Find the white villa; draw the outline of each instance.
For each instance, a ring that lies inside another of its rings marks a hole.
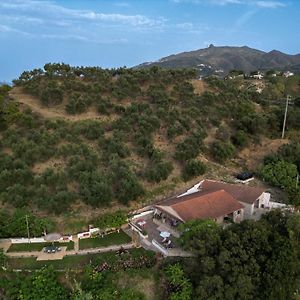
[[[166,256],[171,255],[177,256],[179,249],[174,249],[174,247],[166,247],[163,243],[167,239],[162,239],[163,233],[167,232],[172,236],[179,237],[178,226],[182,223],[198,219],[210,219],[224,227],[231,223],[238,223],[246,219],[259,219],[261,215],[275,208],[290,208],[284,204],[271,201],[269,192],[262,188],[252,187],[245,185],[233,184],[212,180],[203,180],[181,195],[166,199],[154,205],[145,208],[131,218],[129,224],[131,229],[140,239],[141,244],[146,248],[155,249],[162,253]]]

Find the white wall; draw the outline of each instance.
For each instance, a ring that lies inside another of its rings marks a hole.
[[[264,208],[268,208],[270,205],[270,195],[271,197],[270,193],[265,192],[258,198],[259,200],[259,208],[262,208],[262,204]]]
[[[243,221],[244,217],[244,209],[240,209],[239,212],[240,210],[240,214],[238,214],[238,211],[235,211],[233,214],[233,219],[234,223],[238,223],[242,221]]]
[[[44,238],[42,237],[38,238],[29,238],[31,239],[25,238],[19,238],[11,239],[11,243],[13,244],[28,243],[41,243],[46,242]]]
[[[247,217],[252,216],[254,209],[254,204],[251,204],[242,202],[240,203],[244,206],[244,210],[243,213],[244,219],[247,219]]]

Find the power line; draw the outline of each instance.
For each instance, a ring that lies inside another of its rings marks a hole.
[[[284,139],[284,138],[286,123],[287,114],[289,102],[291,100],[291,96],[287,95],[286,102],[286,104],[284,118],[282,132],[282,137],[280,138]]]
[[[27,230],[28,240],[29,244],[30,243],[30,239],[29,228],[28,219],[28,215],[25,215],[26,221]]]

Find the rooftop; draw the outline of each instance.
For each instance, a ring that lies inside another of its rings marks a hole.
[[[238,210],[243,208],[243,205],[238,202],[235,198],[223,189],[216,191],[200,191],[195,193],[180,197],[171,198],[163,201],[155,206],[158,208],[171,215],[175,218],[180,220],[184,222],[191,220],[198,219],[211,219],[216,218],[230,214]]]
[[[251,187],[243,185],[233,184],[231,184],[223,182],[211,180],[204,180],[202,184],[200,186],[200,190],[204,192],[211,192],[221,190],[223,190],[230,194],[232,197],[241,202],[252,204],[260,197],[263,192],[265,192],[265,189],[261,188]]]

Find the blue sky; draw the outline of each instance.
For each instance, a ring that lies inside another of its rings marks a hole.
[[[246,45],[266,51],[275,49],[292,54],[300,53],[300,1],[294,0],[156,0],[0,0],[0,81],[9,81],[15,78],[23,71],[42,66],[48,62],[63,62],[75,65],[86,65],[106,67],[132,66],[147,61],[152,61],[171,54],[203,48],[212,43],[216,45],[234,45],[239,46]]]

